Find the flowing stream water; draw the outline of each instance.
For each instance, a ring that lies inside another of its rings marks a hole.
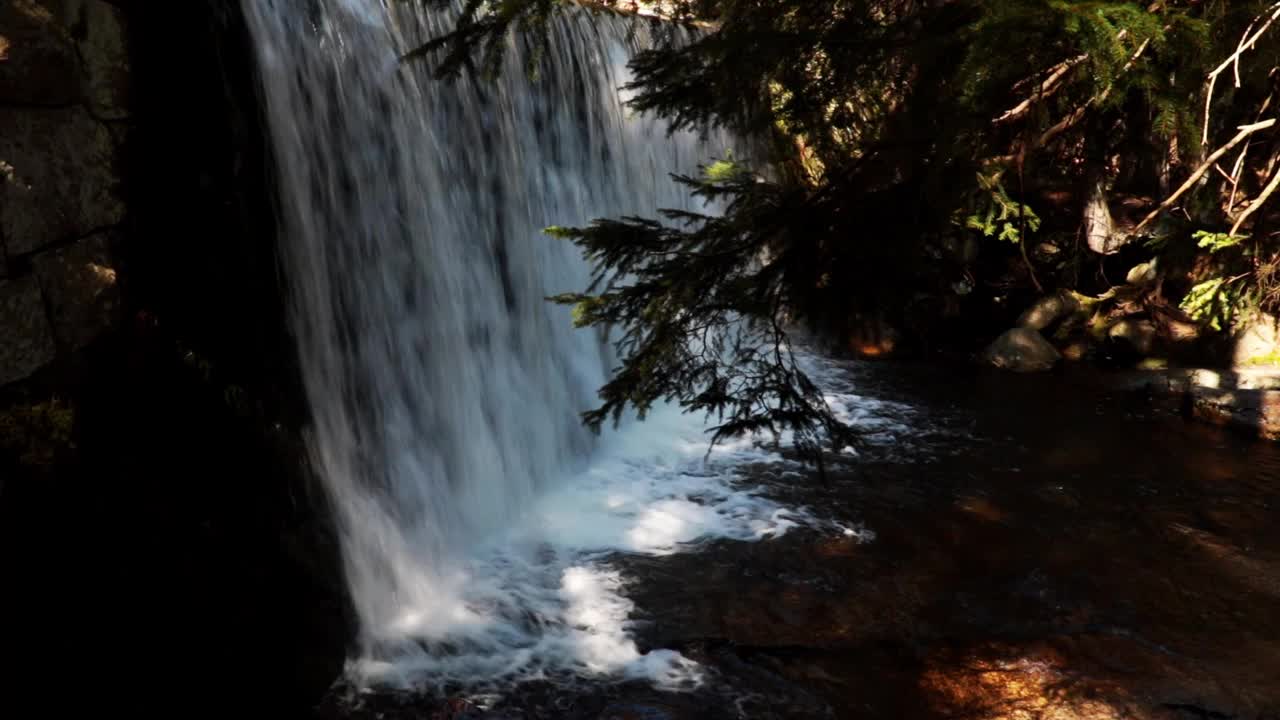
[[[252,31],[279,174],[285,271],[293,293],[293,323],[313,420],[310,441],[314,464],[339,509],[347,576],[359,620],[363,651],[349,666],[358,681],[422,687],[492,687],[529,678],[598,676],[647,677],[671,687],[698,682],[698,667],[673,651],[638,652],[627,631],[629,604],[609,552],[671,553],[684,542],[707,537],[755,538],[784,532],[799,516],[741,487],[735,468],[764,454],[751,443],[723,447],[705,464],[706,439],[699,420],[668,410],[595,438],[578,421],[612,366],[608,344],[594,331],[574,330],[567,310],[545,301],[547,295],[584,288],[589,270],[573,246],[542,234],[543,227],[675,207],[697,209],[670,175],[722,157],[731,140],[721,134],[668,133],[659,119],[632,116],[621,92],[629,56],[646,42],[644,29],[616,16],[581,11],[555,20],[536,81],[525,74],[529,49],[512,40],[504,73],[494,82],[435,82],[426,63],[400,63],[399,55],[450,27],[451,14],[377,0],[244,0]]]

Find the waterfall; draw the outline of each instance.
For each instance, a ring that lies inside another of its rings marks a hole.
[[[453,85],[432,80],[427,63],[399,63],[398,55],[448,28],[451,14],[376,0],[243,0],[254,39],[279,177],[285,273],[293,293],[291,317],[313,420],[310,442],[314,462],[340,513],[348,578],[368,651],[448,622],[448,576],[458,554],[514,520],[536,495],[589,456],[593,439],[580,424],[579,413],[592,406],[609,367],[608,347],[595,332],[573,329],[568,311],[544,300],[548,294],[585,288],[588,270],[573,246],[540,233],[547,226],[690,205],[669,172],[690,172],[721,150],[686,132],[667,137],[665,125],[651,118],[632,118],[619,93],[634,44],[625,19],[581,12],[556,19],[538,80],[525,73],[528,49],[513,39],[505,72],[493,83],[464,78]]]

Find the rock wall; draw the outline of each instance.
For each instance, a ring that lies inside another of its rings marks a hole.
[[[94,711],[126,687],[131,714],[142,717],[291,717],[317,699],[340,672],[354,629],[325,498],[308,471],[300,434],[305,418],[276,254],[270,157],[262,130],[253,63],[237,0],[0,0],[0,586],[0,654],[20,659],[19,668],[4,668],[5,681],[23,693],[0,693],[0,717],[26,717],[32,696],[88,705]]]
[[[0,337],[0,386],[24,379],[63,356],[78,352],[119,322],[120,298],[115,251],[126,210],[123,193],[122,149],[130,128],[130,74],[125,15],[121,9],[102,0],[8,0],[0,6]]]

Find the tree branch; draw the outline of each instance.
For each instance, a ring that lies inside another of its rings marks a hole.
[[[994,124],[1003,124],[1025,116],[1034,103],[1048,96],[1058,89],[1060,80],[1070,71],[1088,59],[1089,54],[1085,53],[1062,62],[1052,68],[1050,74],[1030,96],[1014,107],[1004,112],[993,121]],[[1120,31],[1122,35],[1126,31]]]
[[[1239,127],[1239,132],[1233,139],[1210,155],[1173,194],[1152,211],[1133,229],[1132,234],[1136,234],[1163,212],[1169,208],[1184,194],[1224,155],[1255,132],[1272,127],[1276,123],[1276,119],[1272,118],[1261,122]]]
[[[1107,86],[1104,90],[1077,108],[1061,121],[1048,129],[1041,135],[1037,142],[1036,147],[1043,147],[1060,134],[1071,128],[1083,118],[1089,108],[1102,103],[1108,98],[1114,87],[1114,83]],[[1118,74],[1122,74],[1131,69],[1150,44],[1151,39],[1149,38],[1141,44]]]
[[[1270,197],[1280,186],[1280,171],[1276,171],[1268,184],[1255,200],[1254,199],[1238,218],[1231,229],[1230,234],[1234,236],[1247,218],[1263,206]]]
[[[1236,87],[1240,86],[1238,63],[1240,58],[1244,52],[1252,48],[1273,22],[1280,18],[1280,2],[1276,2],[1273,6],[1253,20],[1243,36],[1234,53],[1226,59],[1208,75],[1208,87],[1206,93],[1202,143],[1207,143],[1209,138],[1210,112],[1214,89],[1218,76],[1228,68],[1234,66],[1236,69],[1235,73]],[[1250,36],[1249,32],[1253,26],[1269,13],[1270,15],[1258,30]]]

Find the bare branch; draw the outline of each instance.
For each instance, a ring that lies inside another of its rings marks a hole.
[[[1050,95],[1059,88],[1058,82],[1069,72],[1089,58],[1089,54],[1085,53],[1062,62],[1052,68],[1050,74],[1031,95],[1014,107],[1004,112],[994,120],[994,124],[1003,124],[1022,117],[1027,114],[1034,103]]]
[[[1226,208],[1227,213],[1230,214],[1235,206],[1235,200],[1237,195],[1240,176],[1243,168],[1243,162],[1251,146],[1252,142],[1247,142],[1241,152],[1233,166],[1232,174],[1227,178],[1232,185],[1232,190]]]
[[[1229,67],[1236,67],[1235,75],[1236,87],[1240,87],[1240,81],[1238,63],[1242,54],[1253,47],[1257,41],[1276,20],[1280,18],[1280,2],[1276,2],[1273,6],[1253,20],[1247,29],[1234,53],[1226,59],[1208,75],[1208,87],[1206,93],[1202,143],[1207,143],[1209,138],[1210,112],[1214,89],[1218,76]],[[1257,22],[1264,17],[1268,18],[1251,36],[1249,33]]]
[[[1180,187],[1137,225],[1131,233],[1136,234],[1143,228],[1169,208],[1184,194],[1193,187],[1200,178],[1224,155],[1255,132],[1272,127],[1276,122],[1275,117],[1264,121],[1240,127],[1238,133],[1233,139],[1210,155],[1208,159],[1198,167]]]
[[[1264,189],[1239,216],[1231,229],[1230,234],[1234,236],[1245,221],[1255,212],[1263,206],[1280,185],[1280,171],[1275,172],[1267,186]]]
[[[1114,87],[1113,82],[1101,92],[1082,105],[1078,107],[1062,120],[1045,131],[1038,140],[1036,146],[1041,147],[1047,144],[1060,134],[1072,127],[1082,119],[1089,108],[1100,104],[1108,98]],[[1120,75],[1131,69],[1150,44],[1151,40],[1147,39],[1141,44],[1121,70]]]

